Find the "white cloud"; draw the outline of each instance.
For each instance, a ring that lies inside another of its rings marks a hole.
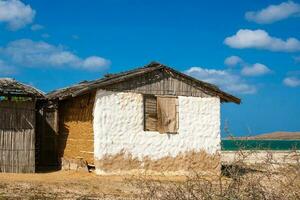
[[[185,73],[198,79],[218,86],[225,91],[240,94],[252,94],[256,93],[257,90],[255,86],[249,84],[238,75],[229,70],[225,70],[207,69],[199,67],[191,67],[191,68],[185,71]]]
[[[271,5],[259,11],[254,11],[246,12],[245,17],[248,21],[253,21],[260,24],[268,24],[285,19],[290,18],[288,17],[294,16],[300,13],[300,4],[295,3],[292,1],[288,1],[282,3],[278,5]]]
[[[224,62],[226,66],[232,67],[236,66],[241,67],[241,75],[246,76],[260,76],[271,73],[272,71],[265,65],[260,63],[250,64],[245,61],[240,57],[236,56],[230,56],[226,58]],[[237,69],[239,68],[234,68]]]
[[[33,31],[37,31],[40,30],[44,28],[45,27],[39,24],[34,24],[29,28]]]
[[[235,35],[225,38],[224,43],[229,46],[233,48],[243,49],[246,48],[251,48],[264,49],[274,51],[291,52],[300,50],[300,42],[298,39],[294,38],[289,38],[285,40],[279,39],[281,38],[271,37],[266,31],[258,29],[259,30],[240,29]]]
[[[236,56],[230,56],[226,58],[224,62],[224,64],[228,66],[233,67],[239,64],[243,63],[243,61],[240,57]]]
[[[296,77],[286,77],[283,81],[284,84],[289,87],[296,87],[300,86],[300,79]]]
[[[70,51],[66,50],[61,46],[55,46],[51,44],[42,41],[38,42],[33,41],[29,39],[22,39],[11,42],[4,47],[0,49],[0,55],[4,56],[5,58],[10,60],[11,63],[22,66],[33,67],[62,67],[66,66],[76,68],[90,70],[101,70],[106,68],[110,65],[110,61],[100,57],[96,56],[92,56],[85,58],[81,58]]]
[[[21,1],[17,0],[5,0],[7,1],[0,0],[0,22],[7,23],[9,29],[12,30],[16,30],[20,29],[24,27],[28,24],[32,23],[33,20],[36,12],[28,5],[23,4]]]
[[[91,56],[87,58],[83,61],[82,65],[83,67],[88,69],[92,69],[98,66],[108,66],[110,65],[110,61],[107,60],[103,58],[96,56]]]
[[[266,65],[259,63],[255,63],[254,65],[250,66],[244,66],[241,71],[241,74],[245,76],[259,76],[267,74],[271,72],[271,71]]]

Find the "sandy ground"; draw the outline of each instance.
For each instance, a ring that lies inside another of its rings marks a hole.
[[[133,176],[101,176],[93,173],[70,171],[57,171],[55,172],[28,174],[18,174],[0,173],[0,200],[5,199],[83,199],[92,199],[90,200],[99,199],[138,199],[138,189],[129,184],[127,180],[134,180]],[[299,156],[299,152],[291,154],[286,152],[277,152],[277,154],[271,156],[272,160],[276,160],[280,163],[290,161],[295,155]],[[263,161],[266,154],[266,152],[257,152],[253,155],[251,154],[247,155],[247,152],[242,152],[246,155],[246,159],[250,164],[253,161]],[[182,181],[186,178],[182,176],[153,176],[152,178],[168,182],[171,181]],[[232,152],[226,152],[225,156],[222,152],[222,159],[223,163],[230,163],[238,156]],[[267,157],[270,158],[269,154]]]
[[[132,177],[110,176],[101,176],[85,172],[63,171],[59,171],[57,172],[30,174],[18,174],[0,173],[0,200],[5,199],[136,199],[138,196],[135,188],[126,183],[125,179],[132,179]],[[167,177],[177,181],[183,180],[183,177]]]
[[[31,174],[16,174],[0,173],[0,199],[121,199],[134,197],[134,189],[128,187],[124,182],[123,177],[111,176],[99,176],[92,173],[65,171],[58,171],[58,172]]]
[[[300,152],[299,150],[295,151],[268,151],[260,150],[262,151],[256,150],[258,151],[238,151],[240,152],[234,151],[222,151],[221,154],[221,160],[223,164],[228,164],[233,163],[239,160],[244,160],[242,161],[246,164],[259,164],[267,162],[270,163],[270,162],[278,164],[295,164],[299,162],[300,158]]]

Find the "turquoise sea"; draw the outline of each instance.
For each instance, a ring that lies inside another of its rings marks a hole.
[[[224,151],[248,150],[300,150],[300,140],[229,140],[225,139],[221,141],[221,149]]]

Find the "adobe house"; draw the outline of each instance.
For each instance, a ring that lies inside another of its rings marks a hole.
[[[30,86],[21,83],[11,78],[0,78],[0,172],[28,173],[32,173],[36,171],[36,111],[37,101],[44,98],[44,94],[40,91]]]
[[[51,92],[47,96],[49,100],[57,104],[59,145],[63,168],[70,168],[76,159],[84,160],[90,165],[94,165],[98,174],[114,174],[133,173],[137,171],[145,171],[153,173],[162,173],[181,174],[191,170],[215,172],[220,170],[220,104],[227,102],[240,103],[240,99],[222,91],[216,86],[193,78],[173,69],[158,63],[151,63],[146,66],[118,74],[110,74],[99,80],[82,82],[76,85]]]

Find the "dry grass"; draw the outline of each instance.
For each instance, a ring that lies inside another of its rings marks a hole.
[[[198,173],[191,173],[191,175],[187,176],[184,181],[163,181],[147,177],[148,176],[139,176],[127,180],[127,183],[132,186],[139,189],[138,195],[136,197],[140,199],[159,200],[171,200],[175,199],[184,200],[219,200],[224,199],[247,200],[265,199],[266,200],[300,199],[300,163],[299,161],[300,155],[292,151],[295,161],[293,164],[286,164],[278,163],[274,160],[272,155],[268,155],[263,163],[248,165],[250,164],[244,162],[249,153],[238,152],[236,159],[231,165],[223,166],[222,173],[221,175],[211,176],[207,177]]]
[[[234,199],[240,200],[257,199],[275,200],[288,199],[300,199],[300,164],[299,160],[300,156],[298,152],[292,152],[295,162],[291,164],[287,164],[277,163],[271,153],[266,156],[264,163],[254,164],[244,163],[250,152],[245,153],[241,151],[237,153],[235,161],[229,165],[223,167],[222,174],[213,176],[205,176],[195,172],[191,172],[190,176],[150,176],[140,175],[123,177],[121,176],[100,176],[92,173],[64,171],[50,173],[32,174],[10,174],[0,173],[0,200],[5,199],[132,199],[171,200],[175,199],[184,200],[196,200],[201,199],[205,200]]]

